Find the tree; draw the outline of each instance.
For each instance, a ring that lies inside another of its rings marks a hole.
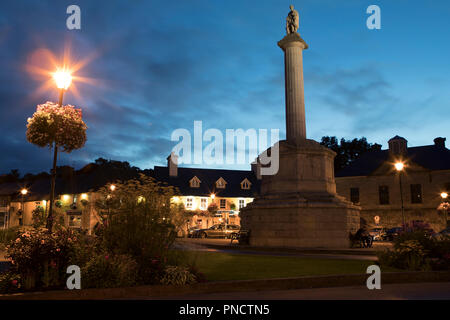
[[[368,143],[366,138],[364,136],[360,139],[355,138],[352,140],[346,140],[343,138],[341,138],[340,143],[336,137],[324,136],[321,140],[320,144],[325,146],[336,152],[336,156],[334,162],[335,172],[339,171],[357,159],[363,154],[369,151],[374,151],[381,150],[381,145],[376,143]]]
[[[141,174],[138,179],[133,179],[123,182],[118,181],[113,184],[117,187],[112,192],[108,185],[99,189],[99,199],[95,203],[97,210],[102,211],[108,210],[108,222],[99,227],[104,246],[108,253],[130,255],[139,263],[139,276],[144,283],[151,283],[161,270],[155,268],[164,264],[170,254],[171,247],[175,239],[179,223],[184,223],[182,217],[184,208],[170,201],[176,193],[174,188],[163,184],[150,177]]]
[[[26,135],[29,142],[40,147],[47,147],[54,148],[54,153],[52,175],[52,188],[50,198],[50,208],[47,219],[47,227],[51,233],[52,228],[53,214],[54,189],[55,183],[57,154],[57,150],[61,148],[62,151],[69,153],[76,149],[80,149],[84,146],[86,139],[86,131],[87,127],[82,118],[82,113],[81,109],[77,109],[72,105],[61,106],[52,102],[47,102],[38,106],[36,111],[31,118],[28,118],[27,130]]]

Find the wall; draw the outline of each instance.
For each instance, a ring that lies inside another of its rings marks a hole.
[[[338,194],[345,197],[350,201],[350,188],[359,188],[360,198],[360,204],[362,208],[361,216],[368,224],[371,227],[375,225],[374,216],[380,216],[380,226],[389,227],[401,226],[402,222],[400,189],[398,173],[388,175],[379,175],[352,177],[337,177],[336,182]],[[402,189],[405,217],[405,221],[418,220],[422,220],[428,222],[435,231],[441,231],[445,226],[445,214],[437,210],[438,207],[442,201],[440,194],[445,189],[445,185],[450,182],[450,170],[443,170],[439,171],[423,171],[405,172],[402,176]],[[411,184],[422,184],[422,203],[415,204],[411,202]],[[385,205],[379,205],[379,193],[378,188],[381,184],[389,187],[389,204]]]

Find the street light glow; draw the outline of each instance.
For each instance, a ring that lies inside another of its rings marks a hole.
[[[22,191],[20,191],[22,195],[26,195],[28,192],[28,190],[24,188],[22,189],[20,190]]]
[[[445,192],[442,192],[440,195],[442,199],[446,199],[448,196],[449,195]]]
[[[404,167],[404,164],[402,162],[399,162],[395,163],[395,169],[398,171],[402,171]]]
[[[213,199],[215,198],[215,194],[211,194],[210,198],[211,196],[211,199]]]
[[[116,187],[115,185],[111,185],[110,188],[111,191],[113,191],[117,188]]]
[[[72,81],[72,77],[70,73],[64,70],[58,70],[57,72],[53,73],[53,78],[58,88],[61,89],[67,90],[69,87]]]

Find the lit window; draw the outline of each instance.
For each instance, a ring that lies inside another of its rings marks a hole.
[[[226,207],[226,199],[220,199],[220,207],[221,209],[225,209]]]
[[[200,209],[202,210],[206,210],[207,208],[207,203],[208,199],[206,198],[201,198],[200,203]]]
[[[245,207],[245,200],[243,199],[239,199],[239,203],[238,204],[240,210],[242,208]]]
[[[191,197],[187,198],[186,199],[186,208],[188,209],[192,209],[193,207],[193,198]]]

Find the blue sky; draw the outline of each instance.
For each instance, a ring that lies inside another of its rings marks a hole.
[[[176,143],[169,140],[172,131],[178,128],[193,130],[194,119],[203,121],[203,129],[214,128],[220,129],[279,128],[283,139],[285,135],[283,53],[276,43],[285,35],[285,18],[292,2],[300,14],[300,33],[310,47],[304,53],[305,102],[308,138],[318,140],[325,135],[349,138],[365,136],[371,142],[381,143],[386,149],[388,139],[396,135],[405,136],[410,146],[427,145],[437,136],[449,136],[450,68],[450,45],[446,35],[450,29],[450,4],[446,1],[334,1],[330,0],[290,1],[219,1],[215,0],[133,1],[17,1],[2,2],[0,6],[0,96],[1,140],[0,174],[18,168],[22,173],[48,171],[51,165],[51,151],[33,146],[26,141],[26,119],[32,115],[37,104],[58,99],[56,90],[38,91],[43,81],[29,72],[26,66],[44,64],[39,55],[44,47],[60,58],[68,44],[74,60],[81,60],[88,56],[96,57],[78,73],[95,80],[93,84],[76,83],[79,95],[68,92],[64,101],[82,108],[84,119],[88,126],[88,140],[84,148],[68,155],[63,154],[58,163],[79,167],[99,157],[127,161],[142,168],[165,165],[167,156]],[[81,30],[66,30],[66,7],[75,3],[81,7]],[[381,30],[369,30],[366,26],[366,9],[371,3],[381,7]]]

